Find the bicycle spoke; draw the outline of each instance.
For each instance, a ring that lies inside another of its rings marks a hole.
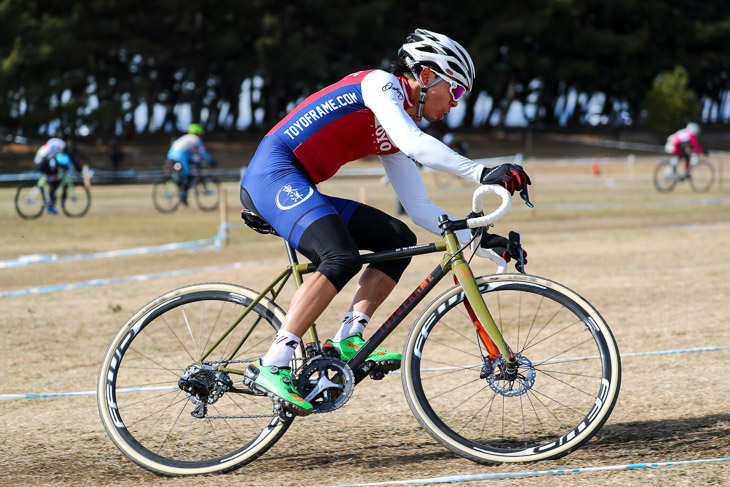
[[[481,285],[480,290],[505,340],[515,352],[516,368],[509,369],[501,357],[482,359],[480,342],[470,317],[464,312],[458,287],[440,296],[418,320],[408,337],[403,374],[404,387],[410,407],[423,426],[438,440],[457,453],[477,461],[522,461],[561,456],[588,439],[601,425],[615,402],[619,370],[606,366],[606,342],[599,338],[607,329],[599,332],[599,315],[584,316],[582,310],[557,290],[558,284],[542,287],[533,283],[509,282],[512,276],[494,277],[503,282],[498,286]],[[610,336],[614,358],[618,360],[614,342]],[[466,366],[472,358],[475,364]]]
[[[217,374],[231,375],[235,369],[217,369],[232,362],[228,357],[232,346],[244,343],[236,355],[236,362],[247,363],[263,355],[273,339],[283,317],[283,312],[272,313],[273,305],[260,304],[219,344],[219,334],[242,317],[242,312],[250,303],[248,290],[233,285],[193,285],[188,293],[172,292],[168,300],[159,300],[139,312],[120,332],[108,352],[100,374],[99,403],[103,422],[118,447],[132,459],[152,471],[167,473],[226,471],[250,462],[277,441],[289,425],[274,413],[272,401],[265,396],[231,390],[231,382],[240,384],[240,376],[234,376],[221,383]],[[194,392],[183,392],[178,385],[182,377],[204,386]],[[216,342],[218,346],[200,366],[199,359]],[[250,327],[255,320],[261,320],[266,326]],[[231,286],[218,291],[214,286]],[[246,330],[251,333],[243,340]],[[218,356],[222,361],[210,360]]]

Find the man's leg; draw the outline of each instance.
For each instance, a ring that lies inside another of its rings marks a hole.
[[[340,359],[347,360],[359,350],[364,342],[362,336],[366,327],[376,310],[391,293],[410,261],[410,258],[370,264],[362,275],[350,308],[332,341],[327,341],[324,345],[337,348],[340,352]],[[412,231],[401,221],[381,211],[363,204],[354,211],[348,224],[348,228],[359,248],[377,251],[408,247],[416,244],[416,238]],[[389,353],[382,349],[377,349],[366,359],[378,362],[383,370],[394,370],[400,367],[401,354]]]
[[[286,408],[298,414],[309,414],[314,407],[300,396],[290,377],[291,372],[290,365],[291,359],[305,332],[327,307],[334,297],[351,278],[359,272],[362,266],[357,248],[339,215],[330,213],[309,224],[299,240],[298,250],[316,266],[318,271],[306,278],[294,295],[283,324],[269,350],[260,361],[250,365],[246,370],[245,377],[252,382],[254,388],[262,389],[278,398]]]
[[[357,289],[348,313],[332,340],[338,342],[357,334],[362,334],[364,330],[374,313],[389,295],[397,284],[395,280],[380,270],[373,268],[368,268],[363,273],[358,283]]]

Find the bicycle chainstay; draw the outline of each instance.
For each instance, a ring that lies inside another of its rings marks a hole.
[[[275,411],[270,414],[236,415],[207,415],[207,404],[211,404],[218,400],[222,395],[230,390],[230,388],[215,394],[213,401],[209,401],[207,397],[204,400],[181,388],[187,394],[190,401],[196,405],[196,409],[190,414],[199,419],[241,419],[264,418],[273,418],[277,416],[281,417],[283,413],[289,416],[285,411]],[[236,363],[253,363],[258,359],[243,359],[239,360],[203,361],[200,366],[208,366],[214,368],[221,365],[225,365]],[[300,362],[307,360],[306,358],[295,357],[293,360]],[[324,410],[319,412],[329,412]],[[344,402],[338,406],[340,407]]]

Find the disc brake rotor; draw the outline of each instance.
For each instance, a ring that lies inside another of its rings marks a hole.
[[[536,371],[530,360],[525,357],[520,355],[516,355],[517,364],[510,367],[501,355],[493,360],[485,359],[485,364],[482,369],[481,378],[485,379],[490,388],[496,393],[504,396],[511,397],[525,394],[534,386],[536,375]]]

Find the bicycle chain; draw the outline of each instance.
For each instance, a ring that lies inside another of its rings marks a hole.
[[[240,415],[224,416],[220,415],[216,416],[211,416],[207,415],[202,419],[237,419],[260,418],[272,418],[277,416],[277,414],[262,414],[260,415]]]
[[[213,416],[207,415],[202,419],[244,419],[267,418],[273,418],[279,415],[275,413],[270,414],[250,415],[217,415]],[[243,359],[239,360],[215,361],[204,361],[203,364],[206,365],[215,365],[219,364],[226,365],[234,363],[251,363],[256,361],[258,359]],[[303,361],[304,359],[299,358],[295,358],[294,360]]]

